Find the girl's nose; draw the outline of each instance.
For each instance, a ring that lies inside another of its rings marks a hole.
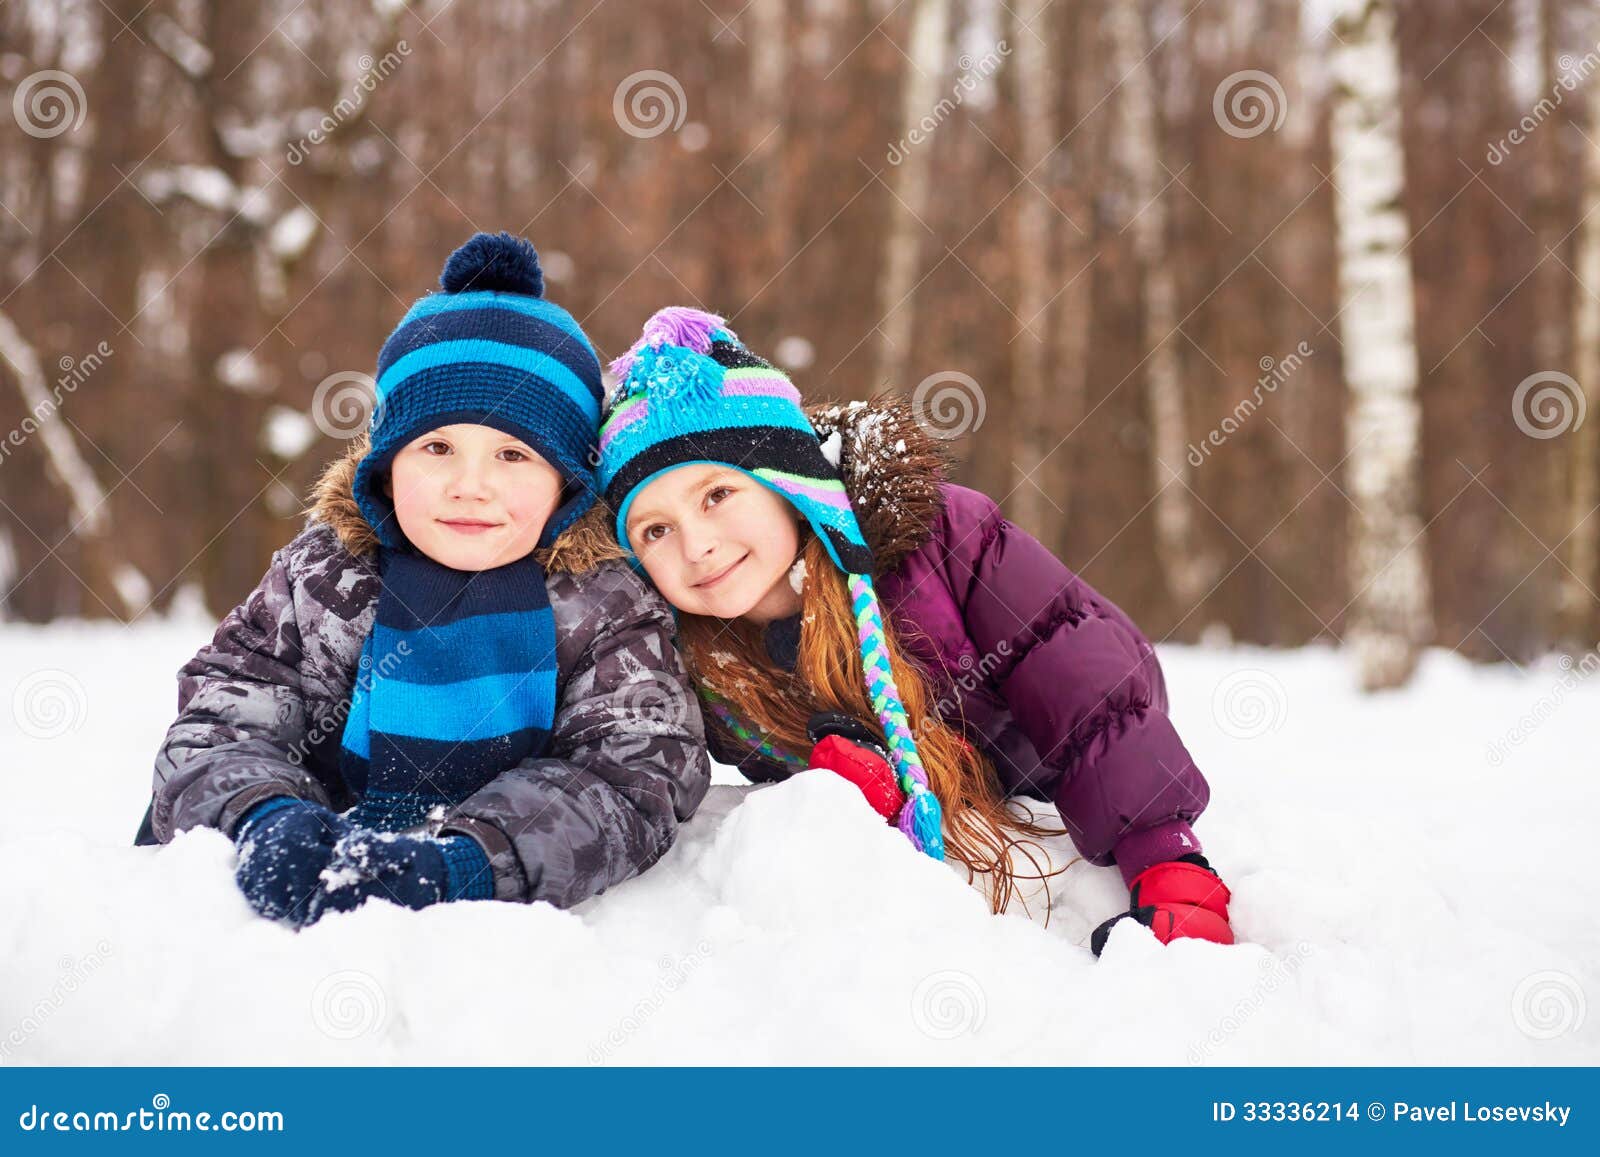
[[[696,561],[708,556],[715,549],[717,542],[714,532],[709,527],[685,526],[682,531],[681,541],[687,561]]]

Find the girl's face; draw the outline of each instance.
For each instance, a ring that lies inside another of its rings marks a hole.
[[[558,471],[525,443],[502,431],[478,424],[454,424],[433,430],[406,444],[394,457],[387,483],[401,530],[412,545],[432,560],[461,571],[483,571],[525,558],[536,546],[561,497],[562,478]]]
[[[725,619],[743,618],[761,624],[799,612],[802,601],[787,577],[800,548],[799,517],[793,507],[777,494],[739,470],[712,464],[691,464],[661,474],[638,491],[629,510],[626,528],[630,545],[657,589],[675,608],[686,613]]]

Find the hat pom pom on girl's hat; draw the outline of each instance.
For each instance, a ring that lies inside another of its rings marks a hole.
[[[544,277],[537,252],[529,241],[505,232],[496,234],[480,233],[456,250],[450,257],[440,275],[440,287],[447,293],[474,291],[503,291],[539,298],[544,294]]]
[[[714,338],[720,331],[727,339],[737,342],[737,337],[726,326],[725,320],[718,315],[690,307],[673,306],[660,309],[648,319],[639,338],[629,349],[610,364],[609,369],[617,379],[625,381],[639,356],[647,350],[658,350],[664,345],[681,347],[709,356]]]

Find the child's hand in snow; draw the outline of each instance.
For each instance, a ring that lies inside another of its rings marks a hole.
[[[352,829],[340,816],[317,804],[284,796],[262,802],[248,811],[234,834],[238,850],[236,881],[254,910],[264,917],[297,925],[309,922],[311,899],[319,888],[319,875],[328,864],[338,839]]]
[[[493,890],[489,864],[479,845],[468,836],[450,836],[440,839],[357,830],[341,839],[321,877],[321,885],[312,901],[312,922],[330,911],[350,911],[374,897],[416,910],[448,899],[491,898]]]
[[[843,777],[856,785],[873,808],[888,821],[894,821],[906,799],[888,762],[869,749],[839,736],[829,736],[815,746],[809,762],[813,768],[825,768]]]
[[[1177,860],[1153,865],[1135,877],[1130,884],[1131,909],[1101,924],[1091,936],[1091,949],[1096,957],[1100,955],[1112,928],[1118,921],[1130,918],[1150,928],[1163,944],[1177,938],[1199,938],[1225,944],[1235,943],[1228,920],[1227,905],[1232,894],[1202,854],[1191,853]]]

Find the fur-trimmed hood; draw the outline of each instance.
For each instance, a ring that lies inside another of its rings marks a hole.
[[[375,554],[379,543],[376,533],[361,512],[354,495],[353,484],[357,465],[368,451],[369,443],[365,434],[350,441],[344,454],[326,467],[313,489],[310,505],[305,512],[312,521],[326,524],[335,531],[345,549],[360,558]],[[537,550],[534,555],[547,572],[581,574],[607,561],[626,558],[610,530],[603,503],[597,503],[558,537],[550,547]]]
[[[927,542],[944,502],[942,489],[951,465],[949,442],[934,437],[916,417],[912,403],[903,397],[884,395],[869,402],[858,401],[810,406],[806,412],[830,459],[837,460],[843,482],[854,503],[863,534],[873,552],[878,574],[894,570],[905,558]]]

